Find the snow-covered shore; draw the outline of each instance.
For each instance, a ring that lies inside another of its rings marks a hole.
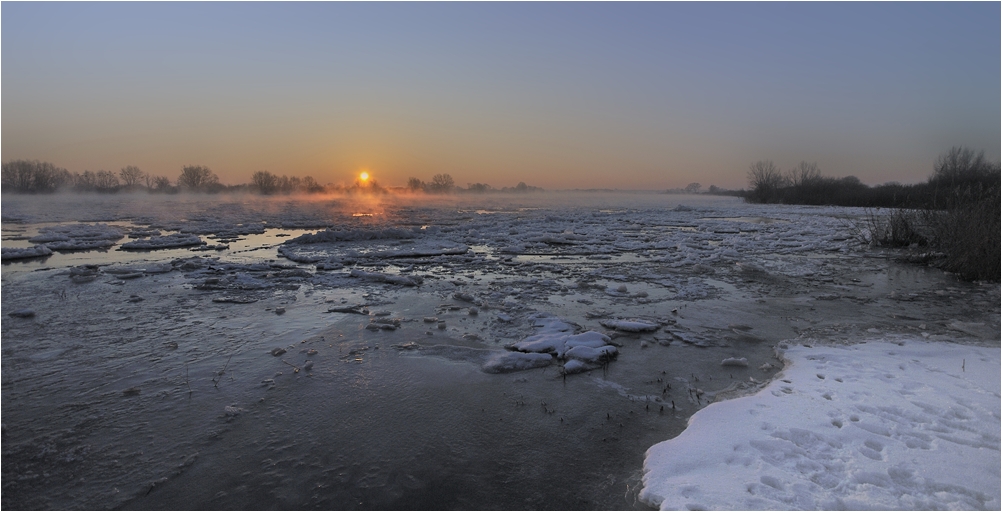
[[[772,383],[755,395],[713,404],[691,416],[688,428],[680,436],[652,447],[647,454],[641,499],[664,510],[683,509],[814,509],[999,510],[1000,501],[1000,350],[996,348],[910,340],[894,343],[883,341],[847,346],[793,346],[784,352],[789,365]]]

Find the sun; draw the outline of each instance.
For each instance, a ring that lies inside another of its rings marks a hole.
[[[368,180],[369,178],[369,173],[365,171],[362,171],[359,176],[360,180],[364,182]]]

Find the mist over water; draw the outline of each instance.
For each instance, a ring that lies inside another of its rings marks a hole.
[[[855,242],[848,227],[866,213],[855,209],[748,205],[729,197],[553,192],[544,194],[465,196],[56,196],[3,198],[3,248],[30,248],[32,238],[62,236],[64,247],[107,239],[105,250],[70,251],[3,264],[3,507],[60,508],[597,509],[647,508],[638,498],[646,449],[683,431],[690,416],[713,401],[756,391],[783,367],[773,348],[784,339],[836,345],[873,337],[915,336],[980,344],[998,337],[998,288],[959,282],[937,270],[899,264]],[[567,335],[601,332],[617,356],[599,361],[512,348],[523,342],[550,343],[562,352]],[[174,234],[197,235],[209,250],[199,246],[137,252],[118,250],[132,240],[164,240]],[[546,366],[497,369],[488,363],[498,357],[545,360]]]

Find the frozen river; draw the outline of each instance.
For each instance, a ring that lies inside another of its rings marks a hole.
[[[913,340],[984,347],[999,345],[999,286],[960,282],[938,270],[898,263],[887,254],[858,244],[853,236],[867,212],[857,209],[748,205],[735,198],[646,194],[555,193],[444,198],[265,198],[254,196],[3,196],[2,338],[3,508],[90,509],[645,509],[663,504],[664,493],[643,492],[646,450],[685,431],[689,418],[712,403],[760,391],[784,368],[776,349],[781,342],[836,347],[867,341]],[[998,506],[995,494],[965,506]]]

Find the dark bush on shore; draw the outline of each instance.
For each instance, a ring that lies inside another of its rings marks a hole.
[[[894,182],[870,188],[854,177],[834,178],[822,176],[816,164],[803,163],[783,176],[770,160],[751,164],[748,174],[751,188],[746,197],[748,202],[897,208],[892,213],[884,215],[871,214],[865,229],[857,230],[864,242],[887,247],[919,247],[926,251],[921,258],[969,280],[1000,281],[1000,248],[1002,244],[1002,227],[1000,223],[1000,165],[986,160],[984,153],[961,147],[954,147],[937,159],[932,176],[924,183],[906,186]]]
[[[1002,257],[1002,224],[1000,224],[1000,191],[996,181],[995,189],[973,191],[966,189],[958,192],[947,200],[947,206],[944,210],[930,209],[925,212],[928,224],[933,234],[932,245],[945,255],[939,265],[946,270],[956,273],[965,279],[999,281]]]

